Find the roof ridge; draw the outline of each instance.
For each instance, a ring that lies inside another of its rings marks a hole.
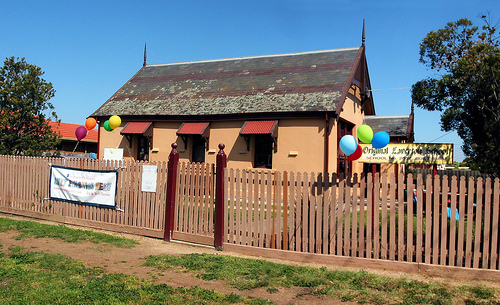
[[[352,48],[329,49],[325,50],[309,51],[289,53],[275,54],[266,55],[246,56],[230,58],[217,59],[201,60],[181,62],[168,63],[158,64],[152,64],[146,66],[148,67],[168,66],[170,65],[187,64],[202,63],[213,62],[232,61],[245,59],[268,58],[277,57],[290,56],[294,56],[310,54],[316,54],[334,52],[357,50],[360,48],[358,47],[350,47]]]
[[[386,118],[403,117],[407,117],[411,114],[394,114],[392,115],[366,115],[365,118]]]

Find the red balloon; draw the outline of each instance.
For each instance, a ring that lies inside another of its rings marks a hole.
[[[357,148],[355,152],[348,156],[348,161],[354,161],[358,159],[362,156],[362,149],[360,145],[358,144]]]
[[[84,126],[80,126],[75,130],[75,134],[78,141],[82,140],[87,134],[87,128]]]

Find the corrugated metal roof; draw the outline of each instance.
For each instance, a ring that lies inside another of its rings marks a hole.
[[[241,130],[240,129],[240,134],[243,135],[268,134],[272,134],[277,125],[277,121],[273,120],[269,121],[246,121]]]
[[[53,121],[49,121],[49,124],[53,130],[59,133],[63,139],[68,139],[72,140],[77,141],[77,136],[76,138],[75,132],[77,128],[85,125],[81,125],[61,122],[59,123]],[[95,129],[90,129],[87,134],[81,141],[84,142],[96,142],[97,144],[98,138],[98,131]]]
[[[360,48],[331,50],[264,56],[249,57],[145,66],[97,110],[91,116],[107,116],[115,114],[135,116],[146,115],[177,116],[194,116],[213,115],[275,113],[335,111],[354,64]]]
[[[177,135],[182,135],[180,134],[187,135],[199,135],[203,134],[208,127],[209,123],[205,122],[206,123],[183,123],[177,132]]]
[[[149,127],[151,126],[152,122],[128,122],[125,126],[120,133],[121,134],[137,134],[142,135],[140,134],[145,134]]]

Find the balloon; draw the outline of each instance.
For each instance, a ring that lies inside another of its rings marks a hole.
[[[114,129],[120,126],[121,124],[121,118],[119,116],[115,115],[114,115],[109,118],[109,127],[110,125],[111,129]]]
[[[87,129],[88,130],[89,130],[93,129],[96,125],[97,121],[93,118],[90,117],[86,119],[85,125]]]
[[[87,134],[87,128],[83,126],[79,126],[75,131],[75,135],[78,141],[82,140]]]
[[[378,149],[383,148],[389,143],[390,139],[390,137],[388,133],[384,131],[379,131],[373,136],[372,143],[373,148],[374,148]]]
[[[362,152],[362,147],[358,144],[356,151],[352,154],[348,156],[348,161],[354,161],[358,159],[362,156],[363,150]]]
[[[367,125],[362,125],[357,129],[357,133],[358,139],[364,143],[368,144],[372,142],[373,135],[373,131],[371,127]]]
[[[348,156],[355,152],[357,148],[357,144],[358,146],[356,139],[351,135],[346,135],[342,137],[339,143],[340,148],[342,152]]]
[[[111,132],[111,131],[114,129],[110,127],[110,125],[109,120],[106,120],[103,125],[104,125],[104,129],[107,131]]]

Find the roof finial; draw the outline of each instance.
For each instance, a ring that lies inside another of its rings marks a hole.
[[[363,19],[363,23],[362,38],[362,46],[365,46],[365,19]]]
[[[147,55],[146,48],[146,44],[145,42],[144,52],[144,56],[143,67],[146,66],[147,62],[146,64],[147,60]]]

